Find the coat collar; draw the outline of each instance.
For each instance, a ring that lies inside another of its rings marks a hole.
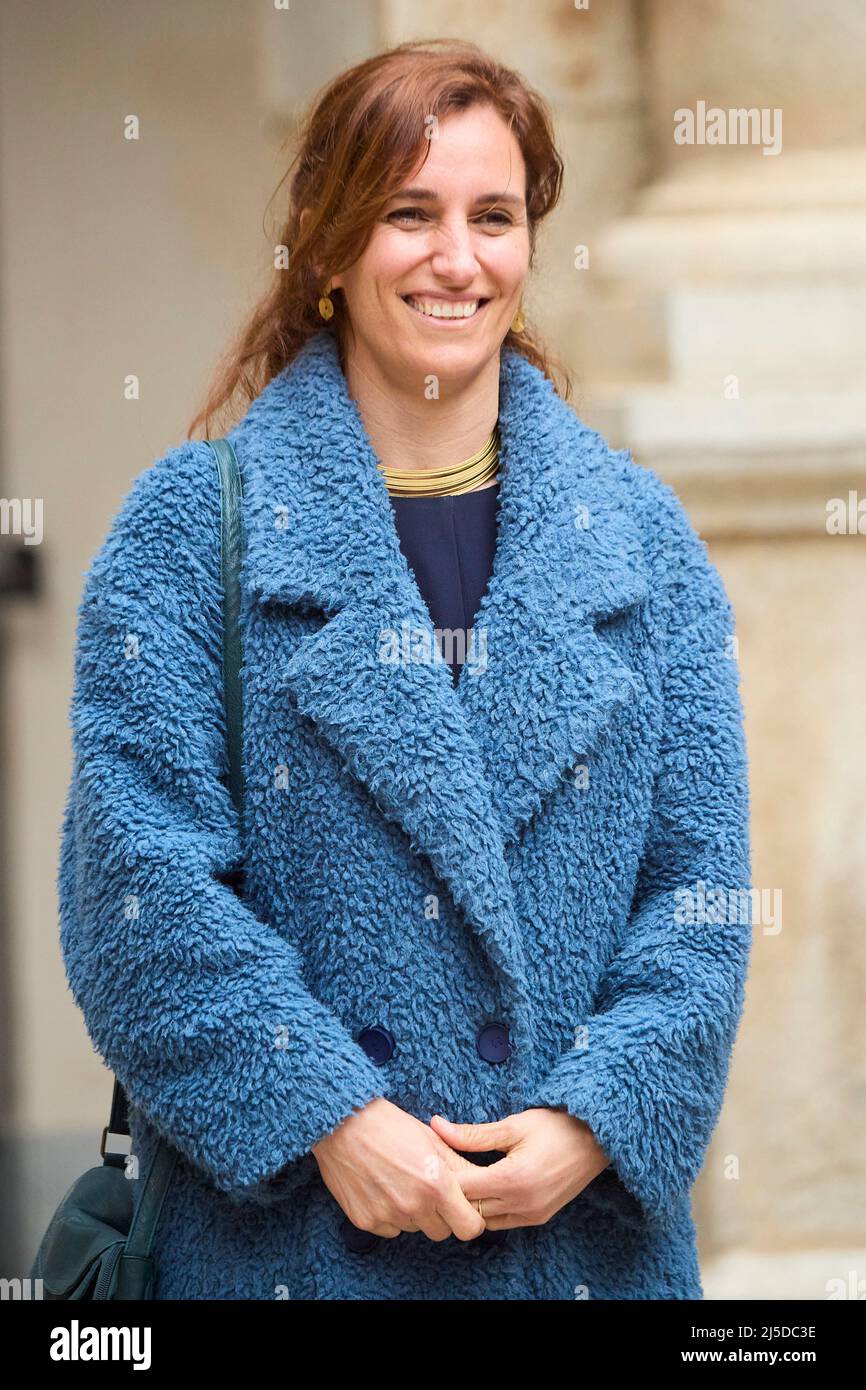
[[[435,648],[431,618],[399,545],[391,503],[356,404],[349,395],[333,337],[324,329],[265,388],[230,435],[243,470],[246,549],[243,580],[255,604],[271,615],[287,604],[322,609],[329,620],[290,654],[274,676],[391,818],[403,828],[414,850],[426,854],[505,975],[513,981],[524,977],[522,949],[505,852],[572,765],[590,752],[615,710],[635,695],[635,676],[595,630],[595,623],[646,598],[647,578],[637,529],[618,496],[617,471],[602,438],[584,426],[539,370],[512,349],[503,350],[500,375],[500,489],[495,567],[475,623],[486,630],[486,665],[467,663],[455,690],[447,663],[429,659]],[[417,638],[409,660],[383,661],[382,633],[388,629]]]

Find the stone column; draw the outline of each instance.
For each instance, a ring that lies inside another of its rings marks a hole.
[[[751,764],[754,886],[766,891],[766,915],[756,922],[746,1010],[721,1121],[695,1197],[702,1252],[710,1261],[707,1295],[827,1298],[828,1282],[863,1264],[866,1069],[862,1017],[864,910],[858,887],[866,869],[866,766],[860,712],[866,680],[866,541],[858,530],[857,505],[866,495],[866,153],[862,115],[862,72],[866,19],[861,7],[731,3],[713,9],[666,0],[645,5],[645,67],[649,139],[656,176],[599,238],[588,321],[600,349],[587,364],[586,392],[590,421],[675,486],[709,545],[735,604]],[[761,145],[676,144],[676,111],[721,108],[763,108],[782,112],[782,151],[764,155]],[[827,513],[839,498],[842,534],[833,534]],[[771,918],[781,893],[781,923]]]

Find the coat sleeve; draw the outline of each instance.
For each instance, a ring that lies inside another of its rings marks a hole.
[[[650,1219],[664,1220],[689,1191],[701,1167],[720,1110],[742,1005],[751,939],[749,792],[737,666],[732,649],[733,613],[721,580],[674,493],[666,488],[668,519],[661,565],[662,601],[667,611],[663,722],[650,819],[630,912],[588,1018],[577,1020],[579,1045],[562,1054],[527,1104],[562,1108],[587,1123],[611,1161],[611,1167]]]
[[[296,1161],[350,1114],[384,1092],[376,1068],[338,1018],[305,988],[297,953],[272,923],[263,920],[221,879],[241,858],[238,821],[227,787],[222,672],[222,631],[218,476],[207,444],[182,444],[136,479],[86,577],[78,614],[72,707],[74,766],[65,809],[58,880],[62,949],[67,978],[94,1045],[151,1125],[234,1200],[270,1201],[291,1190]]]

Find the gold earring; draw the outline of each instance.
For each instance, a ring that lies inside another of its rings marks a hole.
[[[318,310],[320,315],[323,320],[328,321],[333,317],[334,311],[334,305],[329,292],[330,286],[323,291],[318,303]]]
[[[526,326],[521,303],[511,325],[511,329],[514,333],[519,334],[523,332]]]

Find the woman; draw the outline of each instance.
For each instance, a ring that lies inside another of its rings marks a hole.
[[[521,303],[539,226],[558,198],[562,171],[543,104],[518,77],[466,43],[406,44],[340,75],[318,99],[303,134],[283,242],[289,253],[198,421],[207,423],[243,389],[248,408],[229,434],[243,471],[244,834],[224,781],[218,484],[208,443],[189,439],[138,477],[88,575],[80,609],[73,719],[77,762],[65,823],[60,880],[64,960],[93,1042],[125,1086],[140,1173],[162,1134],[180,1154],[159,1226],[157,1298],[541,1299],[701,1297],[689,1196],[718,1115],[741,1008],[750,934],[723,906],[749,882],[746,766],[728,597],[673,491],[583,425],[554,387],[546,355],[525,327]],[[435,611],[470,648],[445,653]],[[226,880],[243,861],[243,896]]]

